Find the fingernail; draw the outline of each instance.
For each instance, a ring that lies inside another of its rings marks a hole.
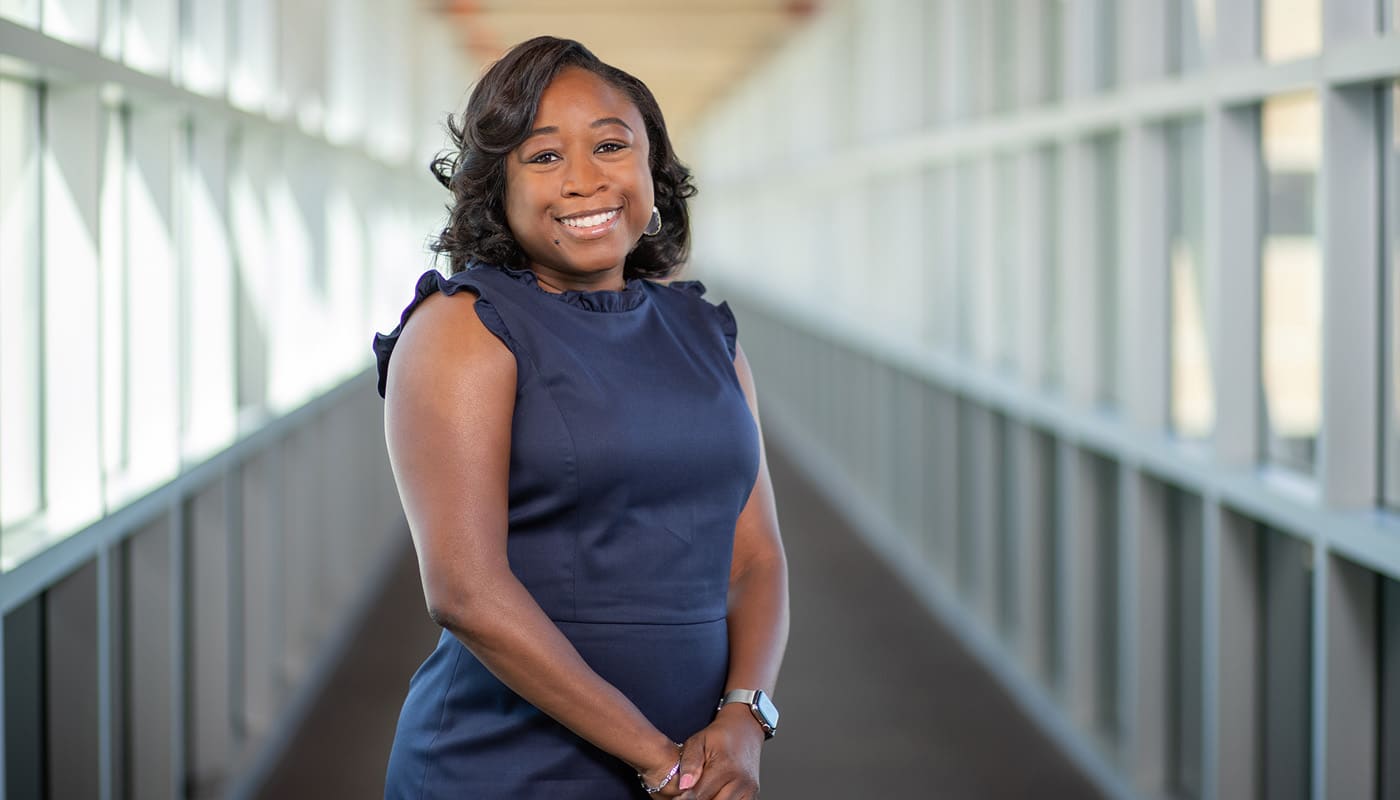
[[[680,780],[679,787],[682,791],[687,790],[693,786],[696,780],[694,776],[690,774],[684,774]]]

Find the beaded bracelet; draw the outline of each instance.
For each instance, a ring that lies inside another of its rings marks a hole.
[[[678,772],[680,767],[681,761],[680,756],[683,751],[683,745],[676,745],[678,753],[678,759],[663,779],[654,787],[647,786],[644,775],[640,772],[637,773],[638,779],[645,792],[649,795],[653,795],[658,793],[668,785]]]

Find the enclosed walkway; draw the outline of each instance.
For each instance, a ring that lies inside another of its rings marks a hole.
[[[789,649],[775,697],[783,713],[781,734],[765,746],[762,796],[767,800],[897,798],[1096,798],[1102,795],[1025,715],[947,629],[943,628],[870,550],[770,435],[770,463],[790,565],[792,621]],[[381,796],[384,767],[398,709],[410,675],[438,638],[438,629],[426,618],[412,548],[404,547],[399,563],[342,661],[278,760],[247,786],[261,800],[319,797],[372,798]]]

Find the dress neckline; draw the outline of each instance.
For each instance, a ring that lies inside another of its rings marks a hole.
[[[642,279],[635,277],[626,279],[624,287],[619,290],[568,290],[556,292],[545,289],[539,285],[537,275],[529,268],[517,269],[499,265],[489,265],[537,292],[574,307],[595,312],[623,312],[633,310],[645,301],[647,294]],[[481,262],[476,263],[481,267],[489,266]]]

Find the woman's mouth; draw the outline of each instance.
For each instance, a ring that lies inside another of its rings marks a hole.
[[[608,209],[610,210],[590,212],[555,219],[572,237],[582,239],[594,239],[605,235],[615,227],[620,217],[621,208]]]

